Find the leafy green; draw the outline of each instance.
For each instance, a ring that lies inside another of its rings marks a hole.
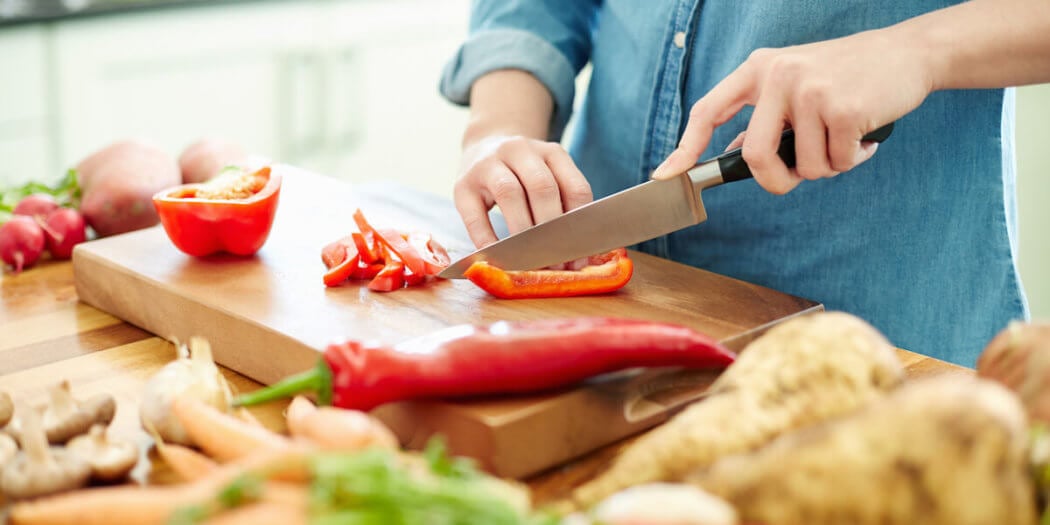
[[[54,197],[60,206],[78,208],[82,192],[77,179],[77,173],[75,169],[70,169],[58,183],[52,186],[40,182],[32,181],[20,186],[0,190],[0,223],[5,222],[10,216],[15,207],[26,196],[39,193],[46,194]]]
[[[389,450],[373,449],[360,452],[317,452],[309,458],[311,481],[309,488],[311,525],[556,525],[559,519],[552,516],[529,516],[514,506],[508,493],[516,489],[505,489],[498,481],[479,471],[470,460],[449,457],[443,439],[432,439],[427,445],[421,461],[415,462]],[[239,477],[221,490],[213,500],[200,505],[184,507],[172,516],[169,525],[190,525],[201,522],[224,510],[255,501],[261,496],[264,477],[249,474]]]

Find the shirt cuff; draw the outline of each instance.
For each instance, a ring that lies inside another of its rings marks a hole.
[[[538,79],[551,93],[554,100],[554,110],[550,130],[550,140],[559,140],[571,115],[575,90],[575,71],[566,57],[553,44],[530,32],[514,29],[483,30],[471,36],[459,49],[445,67],[440,83],[440,93],[451,102],[460,105],[468,105],[472,85],[480,77],[495,70],[514,69],[526,71]]]

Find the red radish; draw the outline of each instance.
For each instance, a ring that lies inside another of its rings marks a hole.
[[[55,259],[70,259],[75,245],[86,240],[86,224],[83,215],[76,210],[68,208],[60,208],[51,212],[47,217],[43,225],[48,249]]]
[[[59,208],[59,205],[53,197],[46,194],[39,193],[27,196],[21,199],[15,207],[12,213],[15,215],[23,215],[35,217],[45,217],[53,211]]]
[[[9,221],[0,226],[0,258],[6,263],[14,267],[15,273],[19,273],[25,268],[32,266],[40,257],[45,247],[45,237],[42,229],[32,217],[18,215],[12,217]]]

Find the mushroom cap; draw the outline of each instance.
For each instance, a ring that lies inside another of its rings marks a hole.
[[[106,437],[106,428],[100,424],[94,424],[88,434],[73,438],[65,447],[69,452],[85,461],[90,465],[93,478],[100,481],[115,481],[125,478],[138,462],[139,453],[137,448],[132,442],[125,440],[112,440]]]
[[[6,392],[0,391],[0,427],[5,426],[12,418],[14,411],[14,406],[10,395]]]
[[[75,489],[84,486],[88,480],[91,470],[88,464],[78,457],[58,447],[50,447],[49,453],[53,461],[39,462],[32,461],[25,451],[20,452],[11,463],[4,467],[0,481],[0,486],[7,497],[14,499],[31,498]]]
[[[68,381],[63,381],[51,390],[51,402],[42,408],[43,418],[43,425],[49,442],[53,444],[62,444],[79,435],[86,433],[94,423],[99,422],[108,424],[114,417],[116,406],[113,397],[108,394],[99,394],[83,402],[76,401],[71,394]]]
[[[18,453],[18,446],[14,439],[8,435],[0,433],[0,468],[2,468]]]

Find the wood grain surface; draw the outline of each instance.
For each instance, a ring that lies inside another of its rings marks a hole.
[[[174,355],[174,345],[163,339],[78,301],[71,263],[46,261],[18,276],[4,272],[0,278],[0,389],[10,392],[17,401],[42,401],[48,386],[62,379],[70,379],[76,396],[85,396],[98,392],[109,392],[118,398],[118,409],[112,433],[137,440],[149,455],[150,440],[139,427],[137,418],[138,396],[146,379]],[[621,441],[574,461],[531,477],[527,480],[539,503],[563,495],[604,467],[625,441]],[[911,377],[947,372],[970,373],[966,369],[900,349],[899,354]],[[253,414],[269,427],[283,432],[283,402],[252,408]],[[134,475],[137,482],[163,482],[169,477],[162,463],[142,462]],[[255,389],[259,384],[224,367],[223,371],[238,390]]]

